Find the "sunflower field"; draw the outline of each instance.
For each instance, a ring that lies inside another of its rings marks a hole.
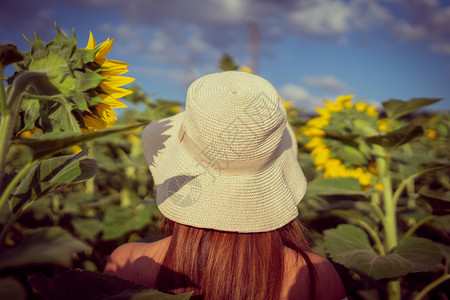
[[[107,58],[114,41],[110,39],[98,44],[90,33],[88,45],[79,46],[74,32],[70,37],[56,27],[56,37],[47,44],[35,36],[27,51],[20,51],[12,44],[0,45],[1,101],[0,130],[0,299],[189,299],[190,294],[167,295],[140,285],[102,274],[108,255],[120,244],[135,241],[151,242],[159,238],[160,214],[156,206],[154,185],[141,148],[140,137],[143,127],[152,121],[170,116],[182,111],[184,103],[151,98],[137,85],[127,85],[135,79],[123,75],[128,71],[127,63]],[[393,99],[383,102],[381,110],[348,94],[334,99],[325,100],[313,116],[305,115],[289,101],[285,101],[289,121],[295,131],[300,151],[298,158],[308,180],[307,194],[299,206],[300,217],[310,230],[315,241],[314,251],[332,262],[344,283],[349,299],[448,299],[450,286],[450,112],[431,112],[425,107],[443,99],[417,98],[406,100]],[[238,69],[251,72],[225,55],[219,65],[222,70]],[[11,64],[15,71],[11,76],[5,78],[4,69]],[[113,109],[122,108],[119,119]]]

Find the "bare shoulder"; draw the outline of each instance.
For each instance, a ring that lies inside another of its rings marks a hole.
[[[346,295],[345,289],[341,280],[335,269],[331,263],[326,259],[318,255],[314,254],[310,254],[311,261],[312,261],[315,267],[317,274],[316,290],[318,299],[345,299]]]
[[[158,271],[164,257],[170,238],[164,238],[164,239],[151,243],[129,243],[121,245],[113,251],[108,260],[104,269],[104,273],[117,276],[124,279],[152,286],[156,277]]]
[[[308,255],[314,266],[315,272],[315,281],[316,299],[324,299],[337,300],[344,299],[346,296],[345,290],[342,281],[331,263],[326,259],[316,254],[310,253]],[[305,294],[305,283],[308,283],[309,287],[310,281],[306,262],[301,258],[299,258],[297,253],[289,251],[285,258],[292,261],[288,270],[287,282],[290,286],[288,299],[302,299]],[[305,299],[311,298],[308,295]]]

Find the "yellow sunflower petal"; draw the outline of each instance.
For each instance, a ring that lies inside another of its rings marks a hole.
[[[367,109],[369,105],[365,103],[356,103],[355,105],[355,109],[358,111],[363,111]]]
[[[93,35],[91,31],[88,32],[90,33],[88,43],[85,49],[91,50],[95,48],[96,45],[96,41],[94,40]]]
[[[368,106],[370,107],[367,107],[366,112],[369,116],[378,116],[378,113],[376,107],[372,106]]]
[[[246,66],[243,65],[239,67],[239,69],[240,71],[252,74],[253,73],[252,69]]]
[[[73,155],[74,154],[76,154],[81,152],[82,151],[84,150],[78,145],[75,145],[71,147]]]
[[[347,107],[348,104],[351,104],[351,100],[353,99],[354,95],[350,94],[352,95],[342,95],[337,98],[335,102],[344,106]]]
[[[325,166],[324,178],[332,178],[339,177],[339,172],[340,160],[332,158],[330,158],[327,162]]]
[[[329,149],[324,149],[322,152],[318,153],[319,154],[315,157],[314,162],[317,165],[324,165],[327,161],[329,157]]]
[[[383,184],[382,186],[381,182],[378,182],[374,187],[374,188],[382,191],[383,189]]]
[[[285,99],[281,99],[283,100],[283,104],[284,104],[286,110],[287,110],[291,109],[294,105],[293,101],[286,101]]]
[[[428,139],[433,140],[437,139],[438,135],[436,130],[432,128],[427,128],[427,130],[426,135]]]
[[[109,95],[105,94],[99,94],[100,98],[109,104],[111,108],[126,108],[127,106],[126,104],[115,98]]]
[[[113,88],[115,87],[119,87],[130,83],[134,81],[135,79],[135,78],[124,76],[108,76],[105,81],[102,82],[102,84],[106,85]]]
[[[94,61],[97,62],[97,59],[101,59],[106,57],[109,53],[113,45],[114,41],[114,39],[109,39],[108,37],[108,39],[99,45],[99,49],[97,53],[96,52],[96,57]]]
[[[303,131],[303,134],[308,136],[312,137],[316,136],[321,137],[325,135],[325,131],[321,129],[314,127],[305,127]]]
[[[132,93],[132,92],[133,91],[118,87],[111,87],[102,83],[100,86],[103,90],[104,91],[112,97],[115,98],[121,98],[126,96]]]
[[[119,61],[107,59],[101,59],[100,58],[101,62],[97,62],[101,65],[102,71],[102,76],[112,76],[121,75],[127,73],[129,70],[127,68],[129,64]]]
[[[321,128],[329,124],[329,119],[328,119],[321,117],[315,117],[317,118],[310,119],[306,124],[307,126]]]
[[[107,123],[102,120],[96,116],[94,115],[90,115],[88,116],[84,116],[83,119],[84,122],[86,127],[88,127],[96,129],[103,129],[107,128]]]
[[[304,147],[307,149],[311,149],[316,147],[322,144],[323,144],[323,139],[319,137],[313,137]]]
[[[108,125],[112,125],[117,119],[117,118],[114,112],[109,105],[101,103],[100,103],[95,106],[97,110],[97,112],[100,116],[102,120],[103,121],[107,123]]]
[[[361,185],[366,186],[370,185],[371,183],[372,174],[369,172],[365,172],[358,178]]]
[[[321,107],[317,108],[316,107],[316,112],[322,117],[326,119],[330,119],[331,115],[329,110],[325,108],[319,108]]]

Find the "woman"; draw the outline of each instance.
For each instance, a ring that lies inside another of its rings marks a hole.
[[[133,243],[122,245],[112,253],[105,268],[105,272],[164,291],[177,294],[194,290],[195,298],[214,299],[345,299],[344,288],[334,269],[327,260],[311,253],[307,233],[297,219],[298,205],[306,192],[306,181],[297,159],[297,145],[294,134],[287,122],[285,108],[277,92],[270,83],[258,76],[241,72],[231,71],[207,75],[196,80],[188,89],[185,112],[150,124],[145,129],[142,137],[143,149],[156,186],[158,207],[165,218],[165,227],[169,236],[154,243]]]

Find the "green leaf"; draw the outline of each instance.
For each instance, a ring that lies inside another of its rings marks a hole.
[[[55,25],[57,33],[56,37],[50,42],[46,46],[50,53],[53,53],[67,60],[71,57],[75,50],[77,45],[77,43],[76,39],[74,35],[70,40],[65,33],[61,32],[59,28]]]
[[[432,104],[442,100],[443,99],[437,98],[412,98],[411,100],[405,101],[394,99],[387,101],[382,103],[385,111],[389,118],[397,119],[403,116],[407,115],[416,111],[424,107]]]
[[[101,82],[105,80],[105,78],[99,74],[95,72],[88,69],[83,70],[85,71],[74,70],[75,82],[75,90],[80,91],[85,91],[89,89],[96,88]]]
[[[23,284],[17,280],[11,277],[6,277],[4,278],[0,278],[0,299],[6,299],[23,300],[27,299],[27,293],[25,288]]]
[[[232,57],[225,53],[225,54],[222,55],[220,62],[220,69],[223,71],[237,70],[238,68]]]
[[[14,140],[13,143],[28,146],[32,151],[34,159],[39,159],[46,156],[60,151],[68,147],[79,144],[112,134],[129,131],[144,126],[150,122],[146,121],[137,124],[126,126],[115,126],[115,127],[83,134],[75,132],[56,132],[45,134],[37,138],[22,139]]]
[[[78,218],[72,220],[72,224],[76,232],[78,237],[89,240],[93,241],[96,237],[103,229],[103,224],[97,219],[93,218],[85,219]]]
[[[436,243],[437,247],[440,249],[441,253],[445,258],[448,261],[446,262],[450,262],[450,246],[440,243]]]
[[[328,178],[326,179],[316,179],[308,183],[307,197],[318,195],[356,195],[367,196],[371,194],[371,191],[361,191],[361,187],[358,180],[354,178]]]
[[[367,160],[361,151],[353,146],[344,144],[342,145],[341,143],[341,148],[340,146],[337,150],[337,157],[338,157],[343,161],[353,166],[358,166],[365,165],[367,164]]]
[[[35,38],[32,44],[31,45],[30,52],[32,61],[33,60],[38,60],[44,57],[48,54],[48,52],[43,41],[39,39],[35,31],[34,36]]]
[[[73,108],[71,103],[68,102],[58,106],[49,116],[52,124],[54,125],[58,124],[59,126],[58,131],[66,131],[77,132],[81,133],[80,125],[75,117],[72,113]]]
[[[442,256],[440,249],[431,241],[423,238],[411,237],[400,240],[397,247],[390,253],[382,256],[378,255],[373,249],[369,241],[367,234],[361,229],[353,225],[346,224],[338,226],[336,229],[329,229],[324,232],[325,244],[330,257],[336,262],[341,264],[348,268],[375,280],[379,280],[385,278],[393,278],[403,276],[410,273],[421,272],[435,271],[438,264],[441,262]]]
[[[113,240],[121,237],[125,234],[132,231],[141,229],[146,226],[150,222],[151,218],[151,213],[149,209],[145,206],[139,209],[128,207],[110,206],[105,212],[103,221],[104,227],[104,233],[101,240]]]
[[[46,299],[54,299],[77,300],[81,299],[116,300],[141,299],[155,300],[160,299],[169,299],[180,300],[189,299],[191,293],[176,295],[170,295],[151,289],[144,285],[121,279],[115,276],[84,270],[72,270],[57,275],[52,278],[48,278],[41,274],[34,274],[29,277],[29,281],[32,287],[41,295]]]
[[[81,92],[75,92],[75,90],[72,94],[71,92],[69,98],[73,101],[75,108],[81,111],[89,111],[88,105],[87,102],[88,97],[85,98],[85,93]]]
[[[421,126],[418,126],[412,123],[411,123],[403,127],[388,133],[385,135],[372,136],[365,139],[367,143],[372,144],[377,144],[382,146],[385,148],[392,150],[397,147],[401,145],[406,144],[414,138],[423,135],[423,130]]]
[[[21,133],[34,128],[36,120],[40,117],[40,104],[38,100],[33,99],[29,100],[30,99],[25,99],[22,103],[21,109],[24,113],[23,122],[24,120],[24,127],[18,132]]]
[[[433,209],[433,214],[440,215],[450,214],[450,190],[443,188],[436,189],[432,189],[428,186],[423,186],[419,191],[420,199],[426,201]]]
[[[86,64],[94,62],[95,56],[97,50],[93,49],[92,50],[84,49],[76,49],[72,56],[68,61],[68,63],[73,71],[73,69],[79,69],[83,68]]]
[[[376,126],[373,120],[373,116],[372,118],[364,114],[366,117],[366,119],[357,119],[353,120],[353,124],[354,130],[361,134],[363,137],[370,136],[376,134],[377,134]]]
[[[58,265],[68,268],[72,266],[72,254],[87,251],[91,249],[87,244],[73,237],[66,231],[59,227],[45,227],[31,230],[25,233],[21,241],[16,245],[1,252],[0,255],[0,270],[18,268],[33,265],[51,264]]]
[[[82,182],[94,176],[98,168],[94,159],[86,157],[84,151],[77,154],[57,157],[44,160],[32,167],[15,191],[11,200],[13,208],[13,212],[17,212],[25,203],[36,200],[52,191],[65,187],[71,184]]]
[[[328,137],[342,141],[347,142],[354,142],[359,136],[360,135],[350,132],[349,132],[343,127],[336,126],[332,127],[331,125],[326,125],[323,129],[325,132],[327,137]]]
[[[46,177],[46,178],[51,178],[49,181],[50,184],[56,184],[79,183],[87,180],[95,176],[98,169],[97,163],[94,159],[90,158],[85,158],[78,161],[73,161],[69,164],[63,168],[55,175],[52,174],[51,177]],[[62,165],[58,165],[55,169],[51,169],[53,174],[54,170]]]
[[[362,214],[362,212],[358,210],[354,209],[350,209],[346,208],[348,209],[331,209],[330,212],[331,214],[336,216],[345,220],[349,223],[357,225],[361,223],[364,223],[368,226],[372,228],[376,228],[376,223],[370,218]]]
[[[419,194],[420,194],[427,197],[432,198],[439,200],[445,201],[446,202],[450,202],[450,191],[445,189],[432,189],[428,186],[424,186],[420,189]]]

